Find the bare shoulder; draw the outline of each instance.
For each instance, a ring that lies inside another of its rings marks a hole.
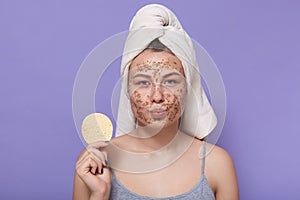
[[[205,171],[206,169],[206,175],[209,181],[212,185],[216,194],[216,197],[222,197],[222,199],[239,199],[238,188],[236,173],[234,165],[234,162],[232,158],[226,150],[218,146],[207,143],[207,153]]]
[[[122,135],[117,137],[112,138],[110,142],[117,143],[115,144],[119,143],[118,144],[127,141],[125,140],[129,140],[129,138],[127,134]]]
[[[211,143],[206,143],[206,146],[207,164],[213,164],[215,168],[216,167],[220,167],[223,168],[224,166],[224,165],[229,167],[232,166],[233,166],[233,160],[232,158],[226,150],[218,146],[210,144]]]
[[[115,145],[120,148],[124,149],[128,149],[128,145],[129,147],[132,142],[131,137],[126,134],[116,137],[112,138],[110,142],[111,143]]]

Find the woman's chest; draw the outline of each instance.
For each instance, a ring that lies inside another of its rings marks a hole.
[[[115,174],[116,177],[123,186],[132,192],[142,196],[159,197],[165,197],[174,196],[185,193],[192,189],[201,179],[201,160],[197,159],[188,160],[182,159],[177,161],[171,165],[151,173],[136,173],[138,174],[130,173],[125,173],[116,171]]]

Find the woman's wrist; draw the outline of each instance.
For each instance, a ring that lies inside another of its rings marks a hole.
[[[107,200],[110,198],[106,197],[107,195],[102,194],[98,193],[97,193],[91,193],[89,200]]]

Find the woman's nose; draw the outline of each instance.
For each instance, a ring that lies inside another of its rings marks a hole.
[[[152,92],[151,97],[153,102],[158,103],[160,103],[164,101],[164,98],[162,88],[160,85],[153,85],[152,88]]]

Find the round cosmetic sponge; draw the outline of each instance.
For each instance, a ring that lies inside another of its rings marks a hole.
[[[111,120],[105,115],[101,113],[94,113],[90,114],[83,120],[81,129],[82,131],[82,135],[86,142],[89,144],[99,141],[109,141],[112,137],[113,130],[113,126]]]

